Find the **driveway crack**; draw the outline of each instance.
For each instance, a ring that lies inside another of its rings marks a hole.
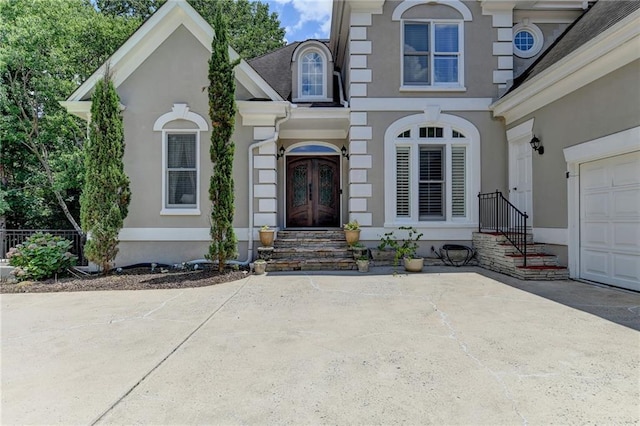
[[[251,279],[250,275],[243,284],[217,308],[168,353],[167,355],[154,366],[137,382],[132,386],[119,398],[112,404],[94,420],[89,424],[95,425],[99,422],[120,403],[129,395],[153,373],[179,349],[196,333],[207,323],[232,299],[248,284]],[[158,310],[161,306],[153,310]],[[150,311],[148,314],[152,313],[154,311]]]
[[[517,402],[512,395],[508,387],[501,376],[484,363],[472,353],[466,343],[459,338],[457,333],[446,312],[439,309],[435,302],[429,299],[429,302],[440,317],[441,322],[449,331],[449,338],[453,339],[459,346],[465,355],[471,359],[479,366],[483,369],[488,372],[501,387],[505,397],[511,404],[513,410],[522,420],[522,424],[526,426],[529,422],[520,411],[518,407]]]

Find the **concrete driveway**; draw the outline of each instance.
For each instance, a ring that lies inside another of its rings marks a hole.
[[[520,281],[474,268],[428,267],[429,273],[393,276],[386,268],[371,272],[272,274],[207,288],[148,291],[1,295],[1,362],[2,424],[391,424],[607,424],[640,422],[639,394],[640,372],[640,295],[568,281],[548,283]]]

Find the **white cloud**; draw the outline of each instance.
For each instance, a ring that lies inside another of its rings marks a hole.
[[[317,22],[320,26],[320,31],[315,34],[319,38],[328,38],[329,34],[332,6],[332,0],[273,0],[278,3],[283,4],[291,4],[291,5],[299,15],[299,21],[289,29],[293,32],[302,28],[309,22]]]

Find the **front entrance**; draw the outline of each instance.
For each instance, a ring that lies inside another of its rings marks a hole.
[[[287,169],[286,200],[286,227],[340,227],[340,203],[339,199],[340,185],[340,156],[335,155],[318,157],[302,156],[286,156]]]

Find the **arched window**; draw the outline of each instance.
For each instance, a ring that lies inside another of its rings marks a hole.
[[[300,62],[300,97],[305,98],[314,98],[312,97],[322,98],[326,97],[325,84],[325,66],[323,57],[317,51],[311,51],[304,54]]]
[[[439,120],[434,122],[426,122],[424,114],[418,114],[398,120],[387,129],[385,136],[385,223],[390,224],[440,222],[467,224],[473,221],[475,210],[474,196],[479,191],[480,169],[479,134],[474,125],[458,117],[441,114]]]
[[[174,104],[172,111],[162,115],[155,121],[153,130],[162,132],[162,215],[200,215],[200,196],[200,132],[208,130],[208,125],[203,117],[191,111],[186,104]]]

